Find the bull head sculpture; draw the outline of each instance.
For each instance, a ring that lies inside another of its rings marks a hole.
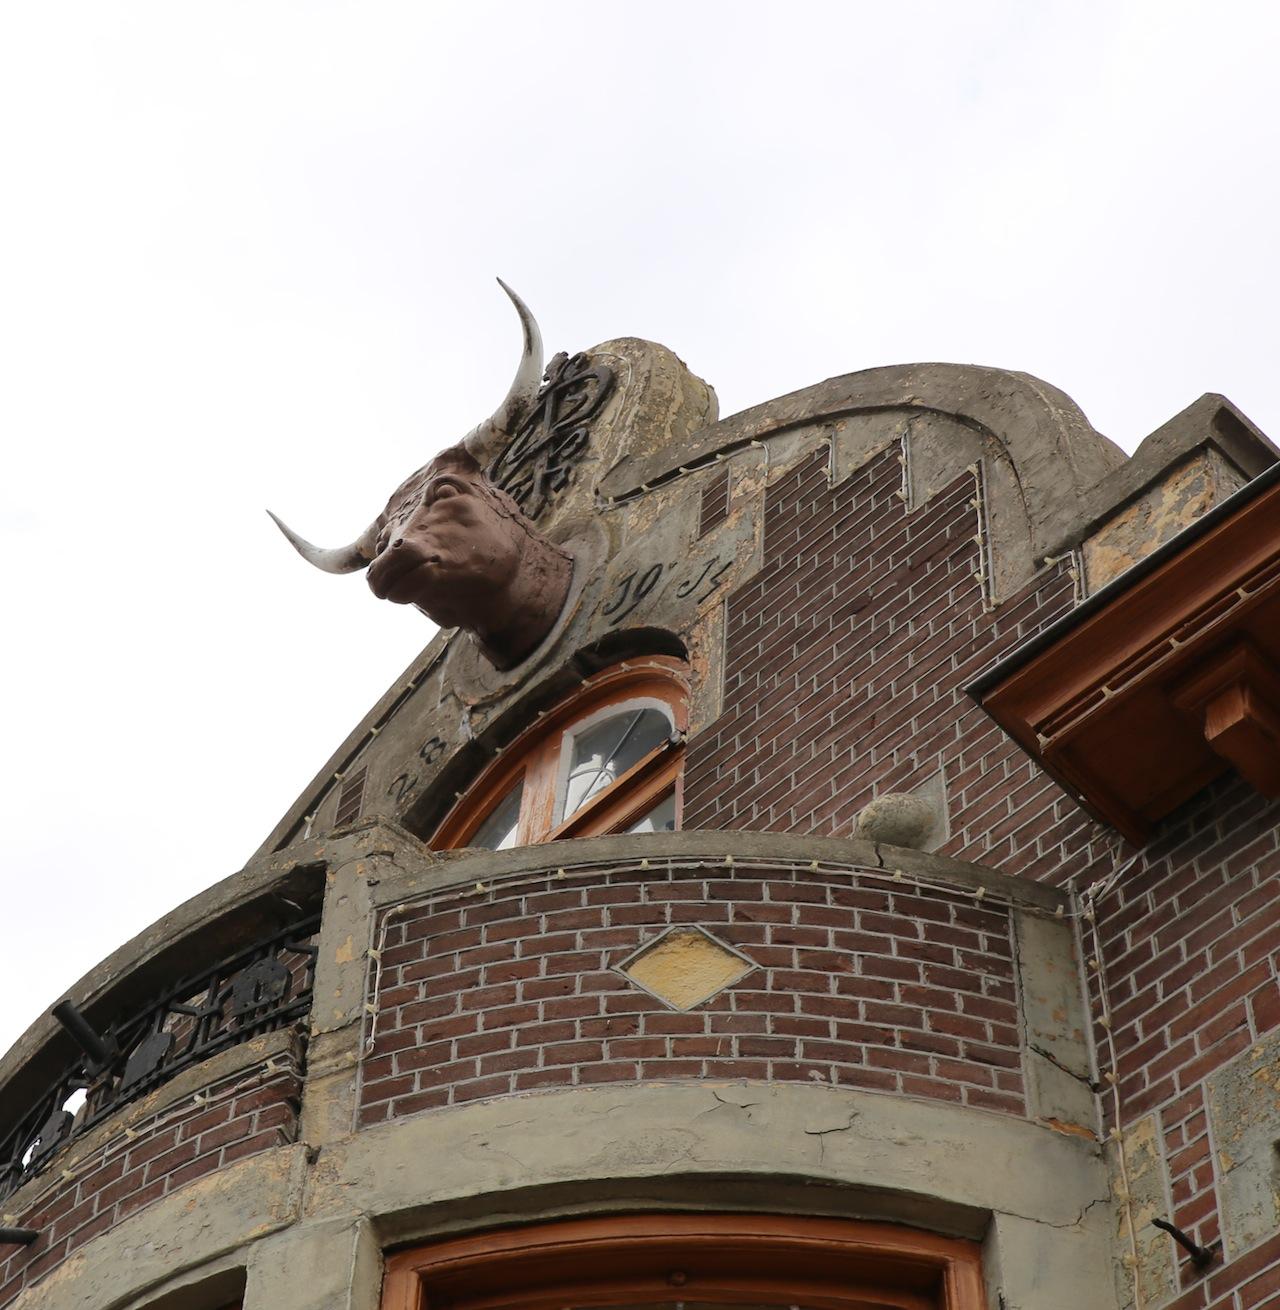
[[[499,281],[517,310],[523,328],[523,350],[517,373],[505,399],[493,415],[409,477],[393,493],[384,510],[350,546],[321,549],[301,538],[272,513],[276,525],[305,560],[328,573],[347,573],[368,568],[368,583],[378,598],[416,606],[441,626],[463,628],[475,638],[483,654],[498,668],[511,668],[537,647],[553,627],[568,594],[572,573],[572,556],[543,536],[510,496],[494,486],[484,471],[507,443],[535,400],[543,373],[542,341],[536,322],[518,295]]]

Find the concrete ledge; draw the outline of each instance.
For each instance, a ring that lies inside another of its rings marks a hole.
[[[1023,908],[1053,913],[1068,905],[1067,894],[1055,888],[1002,874],[992,869],[933,854],[857,840],[735,830],[689,831],[576,839],[497,852],[469,850],[427,856],[380,879],[373,891],[374,906],[380,907],[461,884],[556,869],[605,867],[613,863],[633,863],[643,858],[658,861],[685,858],[721,863],[727,855],[742,861],[820,862],[891,875],[895,870],[962,891],[974,892],[984,887],[987,897]]]
[[[1280,457],[1275,445],[1225,397],[1209,392],[1143,439],[1131,457],[1090,489],[1082,505],[1082,533],[1090,533],[1149,488],[1177,464],[1206,447],[1216,450],[1229,465],[1238,470],[1244,482],[1256,477]],[[1059,543],[1063,550],[1078,543],[1070,538]]]
[[[254,1156],[196,1182],[136,1213],[118,1226],[80,1248],[44,1280],[22,1294],[15,1306],[23,1310],[108,1310],[127,1305],[146,1292],[293,1223],[298,1215],[306,1148],[291,1145]]]
[[[712,1180],[730,1180],[736,1207],[777,1209],[792,1185],[792,1203],[803,1192],[802,1209],[811,1210],[818,1185],[826,1211],[910,1223],[959,1236],[981,1237],[993,1212],[1005,1211],[1055,1227],[1070,1228],[1109,1190],[1097,1145],[1010,1117],[935,1103],[814,1086],[706,1082],[581,1088],[515,1097],[436,1111],[373,1128],[325,1148],[313,1168],[307,1202],[308,1217],[331,1218],[354,1210],[372,1216],[386,1244],[444,1232],[502,1211],[512,1194],[533,1189],[567,1189],[597,1209],[606,1198],[623,1208],[673,1204],[673,1180],[682,1180],[686,1205],[725,1205],[705,1185]]]

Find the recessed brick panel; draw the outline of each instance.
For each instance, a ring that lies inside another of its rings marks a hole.
[[[49,1186],[34,1204],[16,1216],[16,1225],[38,1230],[42,1237],[30,1247],[0,1247],[0,1307],[8,1304],[91,1239],[186,1184],[248,1156],[295,1139],[301,1080],[293,1068],[245,1071],[200,1093],[201,1104],[191,1097],[134,1126],[130,1135],[113,1136],[96,1153],[76,1164],[73,1177],[62,1177],[64,1166],[56,1156],[48,1170]]]
[[[698,537],[704,536],[727,519],[730,505],[730,474],[727,468],[717,476],[700,492]]]
[[[655,868],[615,867],[518,880],[483,891],[454,891],[391,913],[385,923],[372,1050],[363,1063],[360,1120],[365,1125],[450,1104],[551,1087],[691,1078],[743,1078],[854,1087],[930,1098],[1022,1115],[1024,1099],[1008,913],[959,892],[923,890],[894,882],[884,873],[787,866],[694,865],[654,861]],[[746,976],[688,1012],[668,1007],[615,971],[637,948],[675,924],[699,926],[758,966]]]

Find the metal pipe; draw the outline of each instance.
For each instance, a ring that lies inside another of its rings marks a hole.
[[[0,1226],[0,1245],[8,1244],[26,1246],[30,1245],[36,1241],[40,1235],[38,1230],[16,1227]]]
[[[1169,1234],[1189,1255],[1193,1266],[1198,1269],[1205,1269],[1217,1259],[1220,1251],[1221,1243],[1216,1242],[1207,1247],[1200,1246],[1190,1236],[1170,1222],[1161,1218],[1153,1218],[1151,1222],[1153,1226]]]
[[[72,1000],[63,1000],[53,1007],[51,1014],[63,1027],[86,1055],[98,1066],[104,1066],[112,1060],[113,1053],[109,1046],[88,1023]]]

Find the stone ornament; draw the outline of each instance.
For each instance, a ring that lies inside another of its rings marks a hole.
[[[614,371],[582,352],[571,357],[561,351],[548,364],[545,383],[511,443],[497,457],[487,472],[496,485],[510,494],[530,518],[539,519],[551,498],[566,488],[588,444],[590,424],[611,394],[615,383]]]
[[[544,360],[541,336],[532,314],[511,288],[500,282],[520,316],[524,338],[521,359],[508,394],[494,414],[403,482],[382,512],[352,544],[336,549],[317,548],[270,515],[306,561],[329,573],[347,573],[368,568],[368,585],[379,598],[416,606],[442,627],[457,627],[471,634],[485,658],[498,669],[512,668],[537,648],[556,624],[569,591],[574,566],[570,554],[541,533],[512,496],[495,486],[483,470],[502,455],[539,399]]]

